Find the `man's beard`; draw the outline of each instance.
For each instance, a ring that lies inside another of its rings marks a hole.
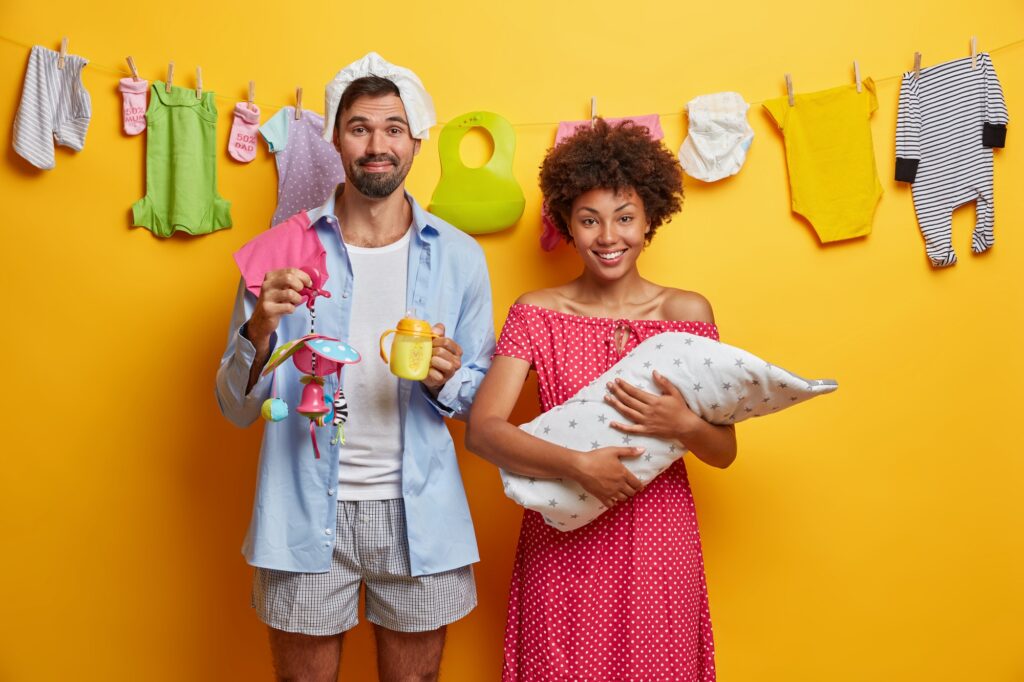
[[[384,198],[391,195],[403,182],[408,173],[411,165],[402,167],[398,158],[390,153],[361,157],[353,164],[352,171],[346,181],[351,182],[358,191],[369,198]],[[389,162],[394,166],[394,170],[384,173],[365,173],[361,166],[366,163],[380,162],[385,161]]]

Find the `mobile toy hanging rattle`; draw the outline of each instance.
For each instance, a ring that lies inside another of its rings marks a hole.
[[[315,435],[315,427],[323,426],[330,422],[336,430],[330,444],[344,443],[344,425],[348,416],[347,402],[341,388],[341,372],[344,365],[360,362],[360,355],[354,348],[338,339],[315,333],[315,300],[319,295],[329,299],[330,293],[322,288],[323,280],[317,268],[303,267],[302,271],[309,275],[313,285],[299,292],[306,297],[306,304],[310,312],[311,324],[309,334],[286,343],[273,352],[262,373],[265,377],[290,357],[303,376],[299,380],[304,386],[297,412],[310,420],[309,430],[316,458],[321,458]],[[270,398],[262,404],[261,415],[269,421],[278,422],[289,416],[287,404],[279,398]],[[331,406],[324,401],[324,376],[336,374],[338,386]]]

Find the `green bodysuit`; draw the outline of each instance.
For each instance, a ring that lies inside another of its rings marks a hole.
[[[133,224],[147,228],[159,237],[168,237],[178,229],[194,235],[205,234],[231,226],[230,203],[219,196],[216,187],[216,129],[217,115],[213,92],[205,92],[198,99],[195,90],[174,86],[168,94],[162,81],[152,83],[147,118],[146,196],[133,205]]]

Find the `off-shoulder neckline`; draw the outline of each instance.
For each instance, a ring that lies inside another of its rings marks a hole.
[[[576,320],[595,323],[602,322],[613,322],[628,321],[631,323],[675,323],[701,325],[706,325],[717,329],[716,323],[694,320],[674,320],[618,318],[591,316],[569,313],[531,304],[521,303],[514,303],[512,308],[518,307],[529,308],[533,309],[545,314],[564,317]]]

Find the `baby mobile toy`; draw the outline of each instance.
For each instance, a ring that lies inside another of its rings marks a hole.
[[[338,339],[315,333],[315,300],[319,295],[329,299],[330,293],[322,288],[323,279],[316,268],[302,267],[312,281],[312,285],[299,292],[305,297],[311,320],[310,333],[300,338],[288,342],[274,351],[261,374],[268,375],[290,357],[303,376],[300,381],[304,386],[297,412],[310,420],[309,430],[316,458],[321,458],[315,435],[315,428],[330,423],[336,430],[330,444],[344,443],[344,425],[348,416],[347,403],[341,387],[341,372],[344,365],[360,362],[360,354],[352,347]],[[275,397],[264,401],[261,410],[262,416],[269,421],[278,422],[289,416],[287,404],[281,399]],[[324,401],[324,377],[332,374],[336,375],[338,383],[332,406]]]

